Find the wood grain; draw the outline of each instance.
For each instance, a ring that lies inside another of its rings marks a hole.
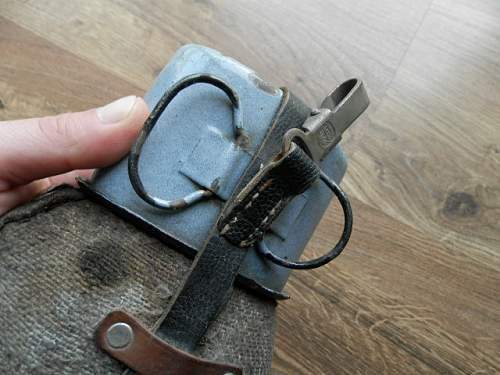
[[[142,94],[179,45],[193,42],[208,45],[249,65],[274,84],[287,86],[311,104],[317,103],[331,88],[349,76],[361,76],[370,90],[372,107],[342,141],[351,163],[344,184],[353,199],[356,217],[352,243],[336,263],[312,272],[295,272],[287,287],[293,299],[279,305],[279,322],[273,368],[277,374],[500,374],[500,14],[500,4],[494,0],[428,0],[416,2],[408,0],[266,1],[173,1],[91,0],[83,2],[2,0],[0,14],[0,120],[86,109],[127,94]],[[339,234],[338,207],[332,205],[305,254],[310,257],[321,253]]]
[[[295,273],[287,288],[293,299],[280,305],[282,318],[278,332],[275,366],[285,373],[301,374],[320,373],[350,374],[363,373],[420,374],[424,373],[451,374],[497,374],[500,370],[498,351],[500,344],[500,319],[497,294],[500,283],[500,273],[468,262],[467,256],[454,256],[444,247],[436,243],[434,239],[356,200],[353,205],[356,215],[356,229],[347,252],[335,263],[317,271]],[[322,242],[331,236],[331,226],[336,224],[334,210],[330,210],[317,232],[317,241],[310,246],[310,256],[318,255],[326,245]]]
[[[51,115],[66,111],[75,111],[82,110],[99,105],[128,93],[142,95],[145,91],[133,85],[95,67],[95,66],[39,37],[8,20],[0,17],[0,98],[2,105],[0,112],[0,119],[13,119],[18,118]]]

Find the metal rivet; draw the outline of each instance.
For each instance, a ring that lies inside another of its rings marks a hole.
[[[106,334],[106,338],[108,343],[112,348],[117,349],[123,348],[129,345],[132,341],[134,336],[132,328],[126,323],[119,322],[114,324],[110,327],[108,329]]]

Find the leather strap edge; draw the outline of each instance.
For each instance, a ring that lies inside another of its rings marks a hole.
[[[97,345],[111,356],[142,375],[220,375],[232,374],[237,375],[242,375],[243,371],[240,367],[206,360],[192,355],[176,348],[163,341],[153,334],[131,315],[123,311],[118,310],[110,313],[102,320],[96,331],[96,337]],[[111,330],[118,330],[117,326],[124,329],[124,334],[114,339],[121,344],[113,346],[113,341],[109,335],[118,334]]]

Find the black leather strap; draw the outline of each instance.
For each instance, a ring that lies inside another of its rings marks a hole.
[[[216,223],[212,229],[211,234],[203,250],[199,252],[192,265],[190,273],[174,299],[172,301],[163,318],[158,322],[157,335],[179,348],[188,351],[192,351],[203,336],[211,322],[216,318],[219,312],[225,305],[231,293],[235,278],[246,254],[246,249],[236,246],[220,235],[219,227]],[[227,202],[218,222],[222,222],[229,209],[235,206],[235,198],[258,173],[262,165],[268,164],[281,150],[283,136],[288,129],[301,126],[312,111],[304,103],[284,89],[281,107],[262,144],[243,176],[240,180],[231,200]]]
[[[294,145],[288,152],[276,161],[272,163],[252,180],[249,185],[244,191],[241,198],[237,197],[237,203],[227,217],[222,220],[220,227],[220,234],[230,242],[240,247],[249,247],[260,241],[273,222],[291,199],[307,190],[320,174],[319,168],[305,152],[299,147]]]

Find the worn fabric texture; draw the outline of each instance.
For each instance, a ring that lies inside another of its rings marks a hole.
[[[95,345],[94,332],[101,319],[111,310],[122,309],[134,315],[147,326],[152,327],[188,272],[191,261],[118,217],[105,208],[87,199],[75,189],[66,187],[57,189],[24,206],[10,212],[0,218],[0,373],[13,374],[121,374],[124,366],[99,350]],[[236,287],[229,302],[215,323],[211,325],[196,354],[211,360],[234,363],[243,367],[246,374],[268,374],[270,368],[275,321],[275,304]]]

